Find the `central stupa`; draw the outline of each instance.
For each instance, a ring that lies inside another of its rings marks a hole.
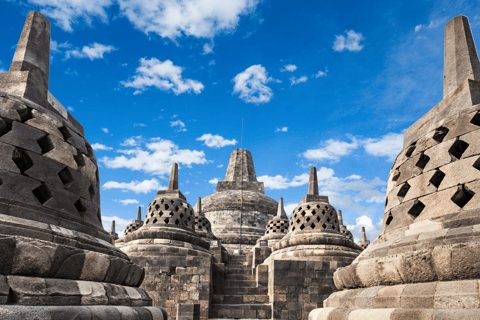
[[[256,176],[253,160],[250,151],[243,149],[236,149],[231,154],[226,174],[224,181],[218,181],[215,193],[202,199],[202,208],[205,215],[212,223],[212,231],[221,241],[224,246],[229,250],[239,249],[241,245],[241,250],[248,250],[256,244],[257,239],[263,236],[268,222],[276,215],[278,204],[275,200],[265,195],[263,182],[258,182]]]

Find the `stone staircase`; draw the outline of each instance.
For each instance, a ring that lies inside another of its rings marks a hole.
[[[213,287],[213,296],[210,311],[209,319],[271,319],[271,305],[269,304],[268,287],[257,287],[255,278],[247,261],[246,255],[232,255],[226,266],[225,273],[224,287]]]

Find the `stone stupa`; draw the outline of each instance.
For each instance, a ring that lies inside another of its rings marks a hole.
[[[371,241],[367,240],[365,228],[366,227],[362,226],[361,235],[361,239],[358,243],[359,246],[363,249],[365,250],[368,246],[371,243],[369,242]]]
[[[218,238],[213,234],[210,221],[205,216],[205,215],[202,210],[201,197],[198,197],[197,203],[194,208],[195,216],[195,230],[198,235],[203,238],[207,238],[213,240],[217,240]]]
[[[268,247],[271,247],[286,235],[288,231],[289,223],[288,217],[285,211],[283,204],[283,198],[280,198],[278,205],[277,214],[273,219],[268,222],[265,232],[264,236],[257,240],[257,246],[259,246],[262,241],[267,241]]]
[[[346,237],[352,241],[354,241],[353,235],[347,228],[343,223],[343,219],[341,210],[338,210],[338,218],[339,222],[340,230]]]
[[[244,251],[248,251],[255,245],[257,240],[264,235],[266,225],[276,214],[278,203],[264,194],[264,182],[258,182],[256,176],[253,160],[250,151],[243,149],[235,149],[231,154],[226,174],[224,181],[219,181],[214,194],[204,197],[202,200],[203,211],[205,215],[212,223],[212,231],[221,241],[227,250],[232,251],[238,249]]]
[[[334,207],[330,205],[328,197],[319,195],[316,167],[311,167],[310,172],[308,190],[307,194],[293,211],[291,216],[287,235],[271,247],[272,253],[261,266],[268,266],[268,278],[270,302],[272,303],[273,319],[306,319],[310,311],[321,306],[323,300],[336,290],[333,279],[333,274],[337,268],[346,266],[353,262],[362,250],[361,248],[341,232],[337,213]]]
[[[115,227],[115,220],[112,220],[111,230],[110,231],[110,235],[114,241],[118,240],[119,239],[118,234],[117,232],[116,234]]]
[[[92,147],[85,138],[83,127],[49,92],[50,21],[39,12],[31,11],[28,15],[17,46],[9,72],[0,73],[0,319],[132,319],[164,319],[162,309],[151,307],[152,301],[143,289],[137,288],[143,281],[144,269],[131,261],[128,256],[115,247],[110,234],[103,229],[100,211],[100,195],[98,167]]]
[[[338,289],[349,289],[332,294],[324,303],[324,309],[316,310],[310,314],[310,319],[350,319],[354,318],[389,319],[480,319],[480,298],[479,291],[480,269],[480,65],[467,17],[457,16],[446,25],[445,40],[443,100],[406,130],[404,136],[404,146],[393,166],[388,180],[387,197],[381,233],[350,266],[338,269],[335,275],[335,283]]]
[[[146,274],[142,286],[152,298],[154,305],[164,306],[168,313],[169,318],[175,318],[179,304],[201,304],[200,319],[206,319],[210,302],[211,288],[211,275],[213,268],[213,255],[209,252],[210,242],[203,239],[195,231],[195,214],[193,209],[179,189],[178,170],[178,164],[174,162],[172,166],[168,189],[158,191],[154,200],[149,204],[144,223],[139,229],[124,236],[124,245],[120,248],[136,263],[145,267]]]

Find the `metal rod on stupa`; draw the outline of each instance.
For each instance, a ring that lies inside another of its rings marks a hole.
[[[461,15],[454,18],[446,25],[445,32],[444,71],[444,78],[443,97],[445,98],[448,94],[452,92],[466,80],[468,79],[480,81],[480,63],[475,46],[472,34],[467,17]]]

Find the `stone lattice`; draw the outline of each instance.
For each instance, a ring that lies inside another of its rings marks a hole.
[[[290,222],[289,231],[301,230],[302,231],[317,230],[340,231],[339,225],[335,209],[330,205],[326,203],[306,203],[299,206],[293,211]]]
[[[181,199],[175,198],[167,199],[169,198],[163,198],[159,199],[156,199],[151,202],[148,208],[146,215],[145,225],[172,225],[177,227],[181,227],[193,230],[195,229],[195,217],[193,209],[189,204]]]
[[[202,232],[212,233],[211,224],[209,220],[205,217],[201,216],[195,216],[195,228],[197,231],[198,232]]]

